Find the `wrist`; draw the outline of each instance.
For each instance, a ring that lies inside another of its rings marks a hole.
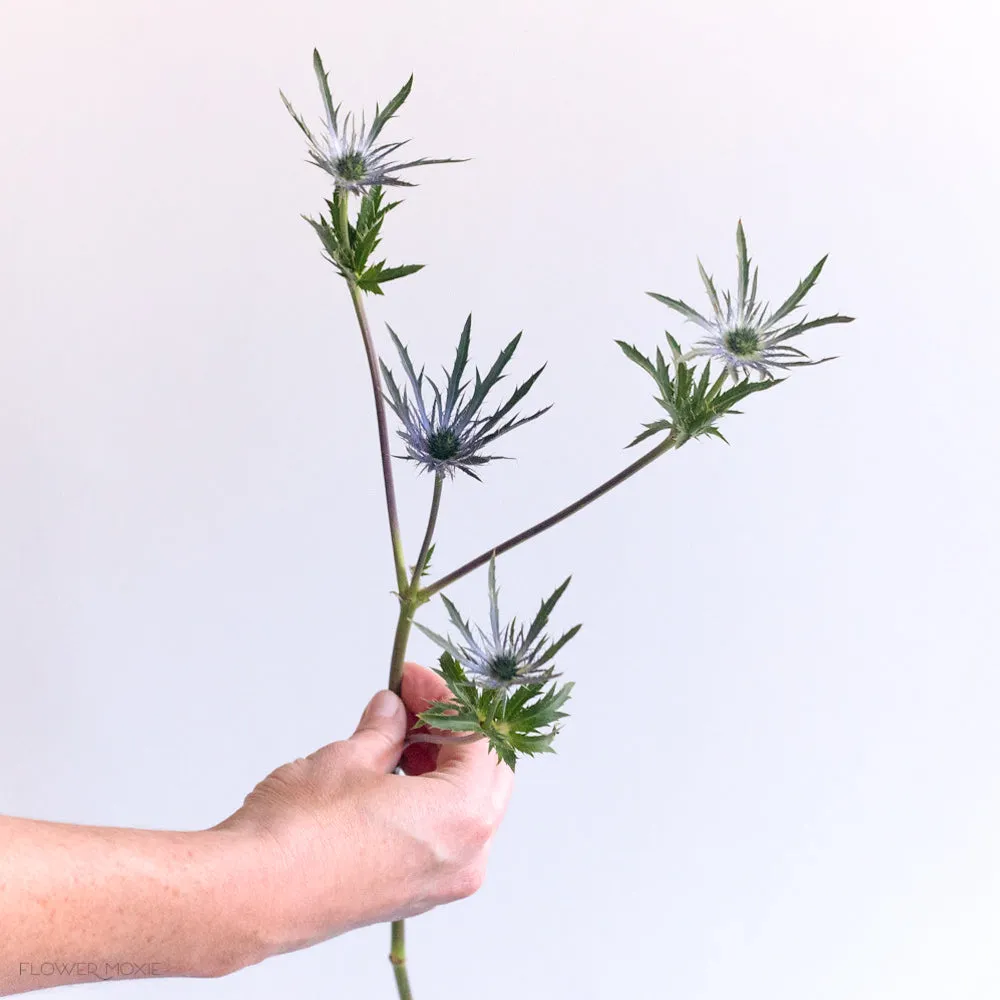
[[[205,978],[217,978],[258,963],[283,950],[272,901],[272,893],[275,865],[262,840],[248,830],[218,827],[191,834],[193,852],[200,860],[200,867],[204,873],[216,930],[213,948],[196,948],[198,966],[192,974]],[[204,932],[204,928],[196,928],[196,933]]]

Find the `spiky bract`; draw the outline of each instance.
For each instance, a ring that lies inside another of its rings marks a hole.
[[[697,265],[714,313],[708,319],[682,300],[653,292],[649,294],[703,329],[707,335],[693,345],[686,357],[705,356],[721,361],[727,374],[735,381],[752,373],[763,379],[773,378],[775,371],[830,361],[832,356],[814,360],[788,342],[810,329],[830,324],[851,322],[853,318],[836,314],[809,320],[804,316],[792,322],[789,318],[801,306],[806,295],[816,282],[827,259],[825,255],[798,284],[794,292],[776,309],[770,310],[768,304],[757,301],[758,268],[753,269],[752,278],[745,234],[740,221],[736,233],[738,276],[735,296],[726,290],[720,298],[713,279],[705,270],[700,260]]]
[[[412,182],[400,177],[402,172],[418,166],[462,161],[451,158],[437,159],[422,158],[406,161],[390,159],[408,140],[377,144],[378,139],[389,120],[394,117],[409,95],[412,87],[413,77],[409,79],[383,109],[377,106],[369,127],[363,114],[359,122],[352,113],[340,116],[341,105],[333,103],[327,74],[318,51],[314,50],[313,60],[324,108],[323,132],[319,137],[310,129],[282,92],[282,100],[307,139],[309,158],[313,163],[332,176],[337,188],[354,193],[361,193],[376,185],[412,186]]]
[[[469,383],[462,381],[468,364],[471,333],[471,315],[463,328],[452,369],[443,371],[446,379],[443,390],[421,370],[417,374],[407,349],[390,326],[389,332],[398,352],[409,386],[401,390],[384,360],[380,362],[386,386],[385,399],[403,426],[398,432],[405,444],[407,453],[404,457],[436,475],[452,475],[459,470],[479,480],[474,468],[504,456],[486,455],[483,450],[499,437],[545,413],[549,406],[522,418],[513,410],[530,390],[545,367],[540,368],[514,390],[510,397],[492,413],[481,414],[488,394],[504,376],[503,372],[513,356],[522,334],[515,336],[502,351],[485,376],[476,369],[473,390],[468,394]],[[424,399],[424,382],[431,388],[432,400]]]
[[[553,642],[543,631],[554,608],[570,582],[569,577],[542,603],[535,617],[527,628],[513,619],[503,628],[500,623],[495,564],[495,557],[491,557],[488,575],[490,631],[486,632],[477,626],[475,635],[467,621],[463,620],[455,605],[443,594],[442,599],[451,621],[462,638],[457,641],[444,637],[417,623],[413,624],[456,659],[473,682],[482,687],[506,689],[526,684],[544,684],[558,675],[554,673],[554,657],[579,630],[580,625],[575,626]]]

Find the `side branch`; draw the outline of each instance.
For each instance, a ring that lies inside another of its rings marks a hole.
[[[452,572],[419,591],[419,598],[424,601],[489,561],[492,555],[499,555],[538,535],[574,514],[625,481],[676,445],[678,440],[672,434],[636,461],[573,503],[516,535],[489,549]]]
[[[443,484],[443,474],[437,474],[435,478],[428,521],[423,540],[413,572],[410,584],[411,591],[419,591],[419,582],[424,572],[430,552],[439,511]]]

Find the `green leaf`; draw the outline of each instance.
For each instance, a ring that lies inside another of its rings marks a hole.
[[[836,314],[798,323],[773,339],[773,343],[779,343],[804,332],[808,330],[832,324],[850,323],[854,321],[854,317]]]
[[[741,220],[739,220],[736,233],[737,249],[738,280],[737,297],[737,310],[742,318],[747,299],[747,288],[749,280],[749,259],[745,234]]]
[[[333,104],[329,86],[328,75],[325,70],[318,50],[314,48],[313,59],[314,69],[320,89],[325,111],[332,128],[336,129],[337,117],[337,110]]]
[[[376,112],[369,135],[372,141],[377,137],[388,122],[396,113],[409,96],[413,82],[413,74],[409,78],[396,94],[381,111],[376,105]]]
[[[381,267],[379,275],[379,280],[383,283],[401,278],[417,272],[422,269],[426,265],[420,264],[409,264],[400,266],[388,267]]]
[[[546,648],[545,652],[535,661],[536,666],[540,665],[549,661],[577,634],[582,626],[581,624],[577,624],[570,629],[556,641]]]
[[[319,146],[314,135],[305,123],[304,119],[297,113],[284,93],[279,90],[279,94],[284,105],[302,132],[303,132],[310,144],[314,146]]]
[[[455,658],[461,657],[461,651],[448,638],[444,637],[424,626],[418,622],[413,622],[414,626],[425,635]]]
[[[422,571],[421,576],[426,576],[429,572],[431,568],[431,563],[434,553],[436,543],[432,543],[428,548]]]
[[[635,347],[621,340],[615,341],[626,356],[649,374],[655,378],[656,370],[652,362]]]
[[[365,291],[375,294],[382,294],[381,284],[418,272],[425,265],[405,265],[397,267],[385,267],[383,261],[369,267],[357,276],[358,287]]]
[[[704,268],[700,259],[696,259],[699,273],[707,292],[714,311],[716,316],[720,322],[724,320],[724,315],[720,305],[718,294],[713,280],[707,273]]]
[[[658,293],[648,292],[647,294],[656,300],[666,305],[683,316],[690,321],[695,323],[704,329],[711,332],[714,331],[714,327],[708,320],[695,310],[684,302]]]
[[[766,331],[775,325],[798,305],[816,282],[829,255],[825,255],[813,268],[806,277],[799,282],[795,290],[776,311],[770,314],[761,328]]]
[[[565,581],[555,589],[548,599],[543,600],[524,640],[526,646],[531,646],[541,633],[556,605],[571,581],[571,577],[567,577]]]
[[[662,431],[671,431],[672,425],[669,420],[659,420],[644,425],[646,429],[634,438],[626,447],[630,448],[652,436]]]
[[[445,403],[446,412],[450,412],[456,403],[461,387],[461,380],[468,363],[471,334],[471,327],[472,317],[470,313],[463,327],[456,353],[455,360],[447,383]]]
[[[379,295],[383,294],[381,285],[416,272],[422,269],[424,265],[405,265],[397,267],[384,267],[386,262],[382,261],[365,269],[357,278],[358,287],[364,291]]]
[[[557,723],[567,715],[564,708],[573,687],[572,682],[559,687],[553,683],[548,689],[538,684],[523,685],[510,692],[499,689],[487,689],[480,692],[467,676],[456,658],[446,652],[441,655],[436,672],[444,679],[452,696],[452,701],[435,701],[423,712],[418,715],[418,722],[441,731],[457,733],[477,733],[487,740],[490,749],[514,770],[518,757],[553,752],[552,743],[558,732]]]
[[[523,333],[519,332],[503,349],[485,377],[481,377],[477,368],[475,388],[471,399],[467,407],[473,412],[479,408],[489,392],[502,376],[502,372],[513,356]]]

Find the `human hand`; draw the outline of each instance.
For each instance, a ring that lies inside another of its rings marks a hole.
[[[433,700],[450,698],[446,686],[436,673],[414,664],[406,664],[401,698],[382,690],[370,702],[354,735],[276,769],[248,795],[242,808],[215,828],[245,837],[256,853],[258,883],[249,894],[264,952],[259,959],[311,945],[359,926],[413,916],[439,905],[472,895],[482,884],[490,844],[512,792],[513,773],[489,753],[485,741],[439,746],[423,743],[403,748],[405,737],[416,716]],[[405,775],[392,774],[401,757]]]

